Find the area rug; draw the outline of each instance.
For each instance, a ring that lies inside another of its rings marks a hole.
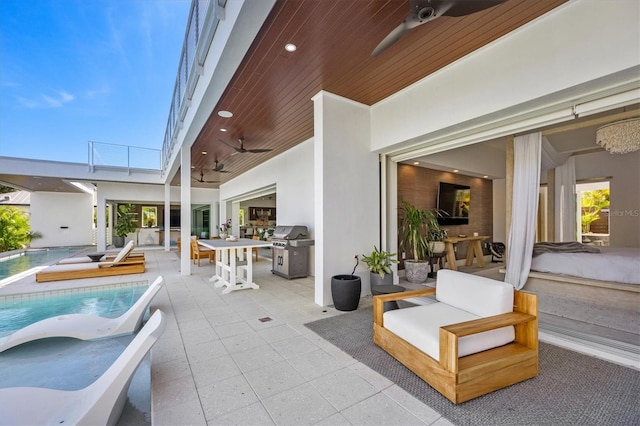
[[[640,425],[640,372],[635,370],[548,344],[540,343],[539,376],[455,406],[405,367],[373,343],[372,330],[372,309],[369,307],[306,324],[307,327],[356,359],[386,377],[457,425],[502,425],[506,426],[523,425],[595,425]]]

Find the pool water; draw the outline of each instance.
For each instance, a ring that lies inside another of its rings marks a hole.
[[[0,388],[28,386],[67,390],[77,390],[90,385],[107,370],[133,339],[133,334],[89,341],[68,338],[52,338],[33,341],[14,347],[0,354]],[[124,313],[135,303],[148,287],[147,280],[128,283],[22,294],[0,297],[0,338],[36,321],[57,315],[77,313],[91,313],[107,317],[116,317]],[[117,424],[151,425],[150,374],[150,359],[148,354],[133,376],[127,395],[128,397],[122,416]]]
[[[28,270],[34,267],[44,265],[72,255],[85,249],[82,247],[78,248],[64,247],[57,248],[35,249],[30,249],[14,255],[4,257],[0,257],[0,280]]]
[[[94,314],[105,317],[115,318],[123,314],[135,303],[148,287],[145,281],[139,282],[105,286],[98,286],[74,289],[20,294],[20,295],[0,297],[0,337],[8,335],[30,324],[43,319],[60,315],[77,313]]]

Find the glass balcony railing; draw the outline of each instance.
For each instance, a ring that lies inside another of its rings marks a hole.
[[[219,21],[221,10],[219,6],[225,7],[226,0],[192,0],[191,8],[185,36],[170,108],[169,115],[162,148],[163,169],[167,167],[177,140],[177,134],[180,127],[180,123],[184,118],[189,104],[188,100],[192,98],[199,76],[202,75],[204,62]]]
[[[191,6],[170,107],[163,143],[161,150],[89,141],[89,147],[88,160],[91,171],[100,166],[109,167],[120,167],[134,169],[164,170],[169,164],[174,147],[178,143],[177,135],[185,116],[199,78],[203,72],[203,66],[212,40],[227,0],[192,0]]]
[[[111,167],[117,167],[133,169],[161,170],[162,164],[162,153],[160,149],[155,149],[122,145],[89,141],[88,163],[92,171],[98,166]]]

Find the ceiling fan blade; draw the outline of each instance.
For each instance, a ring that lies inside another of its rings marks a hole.
[[[272,151],[272,149],[246,149],[245,152],[254,153],[259,153],[268,152]]]
[[[497,5],[506,1],[507,0],[456,0],[453,4],[449,10],[444,13],[445,16],[458,17],[469,15],[480,11]]]
[[[404,21],[399,25],[386,36],[376,47],[371,54],[372,57],[376,57],[389,47],[394,44],[400,39],[408,32],[410,28],[408,28],[405,21]]]
[[[238,152],[239,152],[239,148],[228,143],[221,139],[218,140],[221,142],[225,145],[237,151]]]

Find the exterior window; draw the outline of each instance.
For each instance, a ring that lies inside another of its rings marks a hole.
[[[157,227],[157,207],[143,206],[142,209],[142,225],[150,228]]]
[[[578,197],[578,226],[580,230],[581,240],[583,243],[604,246],[609,246],[609,221],[610,195],[609,182],[598,182],[596,183],[576,184],[576,190]]]

